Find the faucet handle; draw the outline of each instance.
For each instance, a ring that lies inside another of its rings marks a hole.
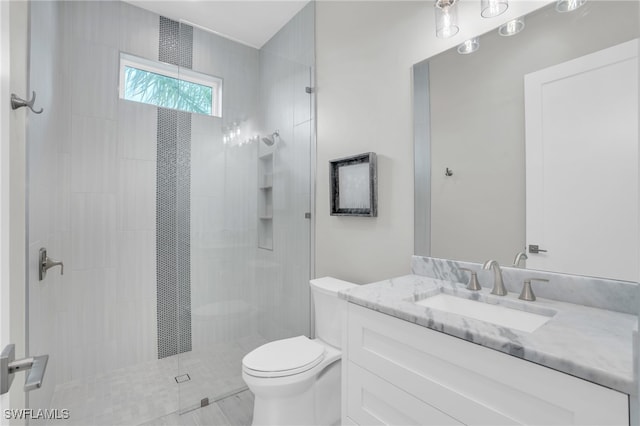
[[[519,299],[527,301],[535,301],[536,297],[533,292],[531,285],[531,281],[549,282],[549,279],[535,278],[526,278],[524,282],[523,288],[519,297]]]
[[[477,276],[477,272],[468,268],[460,267],[458,269],[463,270],[470,273],[471,275],[469,282],[466,288],[469,290],[473,291],[477,291],[481,290],[482,287],[479,283]]]

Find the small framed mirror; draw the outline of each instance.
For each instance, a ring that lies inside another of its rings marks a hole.
[[[377,217],[377,158],[375,153],[370,152],[330,161],[330,215],[337,216],[348,216]]]

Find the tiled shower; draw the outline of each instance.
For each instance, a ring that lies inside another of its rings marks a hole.
[[[315,127],[312,88],[314,57],[314,6],[311,2],[259,50],[118,1],[31,2],[30,90],[35,90],[45,113],[30,116],[27,127],[29,280],[28,291],[28,352],[51,354],[44,387],[29,394],[29,408],[46,408],[66,404],[71,412],[70,423],[139,423],[199,405],[202,398],[215,399],[242,389],[241,357],[256,346],[275,339],[309,333],[309,292],[311,232],[312,188],[311,169]],[[223,79],[222,118],[186,113],[118,99],[120,52],[152,60],[167,60],[167,48],[177,54],[178,65]],[[258,138],[277,130],[280,136],[272,151],[272,249],[258,248],[259,214],[259,157],[267,149]],[[39,282],[36,264],[40,247],[46,247],[50,256],[65,262],[64,275],[54,268]],[[226,130],[234,125],[243,129],[243,137],[226,144],[223,139]]]

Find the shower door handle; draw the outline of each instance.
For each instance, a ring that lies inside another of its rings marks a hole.
[[[41,248],[39,252],[39,280],[42,281],[46,276],[46,271],[51,268],[55,266],[60,266],[61,268],[60,272],[62,276],[63,274],[64,266],[62,261],[58,261],[54,259],[48,257],[46,248]]]

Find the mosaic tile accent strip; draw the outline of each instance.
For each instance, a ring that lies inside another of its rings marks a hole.
[[[191,117],[189,113],[166,109],[158,108],[156,209],[157,269],[157,315],[158,337],[158,358],[163,358],[192,350],[191,317],[190,258],[190,191]],[[193,44],[193,28],[160,16],[159,60],[165,62],[191,68]]]
[[[178,59],[179,53],[180,27],[180,23],[161,16],[159,24],[159,60],[162,62],[179,65]]]
[[[177,306],[178,302],[177,285],[177,249],[176,238],[177,218],[175,211],[177,192],[176,180],[177,172],[177,112],[159,107],[157,121],[158,129],[156,204],[157,297],[158,356],[161,359],[178,353],[178,315]]]
[[[160,19],[159,56],[159,60],[163,62],[191,69],[192,67],[193,41],[193,27],[161,16]]]
[[[191,113],[178,111],[177,116],[178,133],[177,138],[177,162],[175,187],[176,185],[176,242],[177,256],[176,260],[177,274],[178,339],[178,347],[179,353],[190,351],[192,347],[191,318],[191,288],[190,273],[191,269],[190,258],[190,200],[191,192],[190,187],[191,161]]]
[[[177,65],[187,68],[192,69],[193,45],[193,27],[185,24],[181,24],[179,31],[179,44],[178,61]]]

